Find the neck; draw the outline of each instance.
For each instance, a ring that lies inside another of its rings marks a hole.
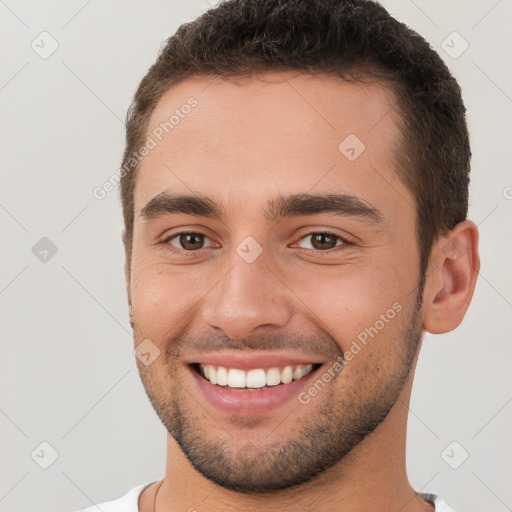
[[[382,512],[420,512],[433,511],[434,507],[419,496],[408,482],[405,463],[406,427],[414,369],[413,365],[409,377],[392,409],[384,421],[340,462],[311,481],[290,489],[268,494],[244,494],[225,489],[206,479],[192,467],[172,436],[168,435],[166,474],[158,494],[156,511],[161,512],[172,512],[180,510],[220,511],[231,512],[249,509],[285,512],[300,509],[321,511],[342,510],[346,512],[354,512],[362,510],[378,510]]]

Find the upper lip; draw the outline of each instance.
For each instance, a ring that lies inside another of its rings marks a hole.
[[[217,351],[218,352],[207,354],[202,354],[190,359],[187,364],[201,363],[205,365],[222,366],[228,368],[247,370],[261,368],[292,366],[312,364],[320,364],[324,363],[313,356],[312,357],[281,352],[270,352],[258,351],[257,353],[247,354]]]

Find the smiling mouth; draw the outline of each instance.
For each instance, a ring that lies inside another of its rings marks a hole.
[[[200,363],[191,364],[192,369],[204,379],[214,385],[236,391],[252,391],[264,389],[271,387],[285,385],[303,378],[323,365],[321,364],[308,364],[263,368],[255,368],[247,371],[240,369]]]

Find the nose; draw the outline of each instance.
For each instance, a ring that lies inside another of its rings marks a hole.
[[[205,298],[202,310],[203,321],[213,329],[222,329],[226,335],[234,339],[240,339],[250,336],[257,328],[266,327],[280,328],[287,324],[292,315],[292,295],[287,287],[274,271],[269,268],[261,256],[255,261],[248,263],[235,254],[231,262],[231,266],[226,273],[208,294]]]

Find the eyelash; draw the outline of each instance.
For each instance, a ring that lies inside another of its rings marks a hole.
[[[349,246],[355,245],[337,233],[329,230],[322,230],[308,233],[300,238],[297,243],[308,237],[319,234],[333,236],[342,242],[341,244],[326,250],[312,249],[302,249],[306,253],[304,254],[317,256],[324,253],[331,254],[334,252],[343,251]],[[175,233],[163,240],[161,244],[173,253],[185,257],[199,253],[204,249],[208,249],[208,247],[190,251],[183,249],[177,249],[170,244],[170,241],[183,234],[188,234],[201,235],[208,239],[207,235],[203,233],[194,231],[184,231]]]

